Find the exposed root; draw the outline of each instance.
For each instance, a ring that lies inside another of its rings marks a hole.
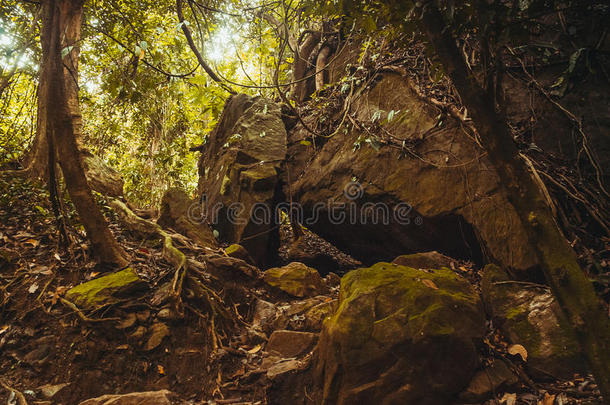
[[[195,262],[187,259],[186,255],[174,246],[172,235],[161,228],[158,224],[140,217],[133,213],[125,204],[118,200],[113,200],[110,204],[118,214],[121,221],[129,230],[143,237],[157,237],[163,239],[163,257],[174,266],[175,270],[172,285],[172,297],[175,309],[178,313],[182,313],[181,308],[185,307],[197,315],[209,321],[214,352],[219,348],[219,341],[216,318],[236,324],[236,320],[232,313],[225,308],[222,298],[213,290],[200,280],[202,272],[196,267],[201,267]],[[193,295],[204,301],[209,310],[208,317],[188,303],[183,302],[182,296],[185,288],[191,291]],[[189,271],[192,265],[194,271]]]
[[[66,306],[74,311],[79,317],[82,321],[90,323],[98,323],[110,321],[119,321],[121,318],[104,318],[96,319],[88,317],[73,303],[66,299],[61,297],[59,297],[60,302]]]
[[[22,393],[16,389],[9,386],[5,383],[3,379],[0,379],[0,385],[7,390],[14,393],[14,394],[17,399],[18,405],[28,405],[27,401]]]

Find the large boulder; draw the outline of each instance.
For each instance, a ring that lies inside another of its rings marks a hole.
[[[171,228],[188,237],[200,245],[206,247],[216,247],[217,243],[212,230],[203,216],[202,216],[200,204],[196,201],[190,199],[184,190],[177,188],[171,188],[163,194],[160,210],[160,215],[157,221],[159,225],[165,228]]]
[[[199,160],[199,180],[198,189],[209,210],[209,218],[222,241],[240,244],[246,248],[254,260],[260,265],[264,262],[273,239],[270,231],[276,227],[272,220],[277,215],[273,207],[277,199],[278,170],[286,155],[286,132],[281,116],[281,110],[279,105],[268,99],[240,94],[231,97],[226,104],[218,124],[201,149],[202,154]]]
[[[467,281],[446,268],[426,271],[382,262],[371,267],[354,270],[342,277],[338,311],[325,321],[318,347],[318,358],[314,373],[317,383],[321,385],[322,396],[317,403],[343,405],[353,403],[403,404],[445,404],[468,384],[478,365],[478,358],[474,342],[483,338],[485,330],[485,316],[478,294]]]
[[[495,323],[503,332],[511,344],[521,344],[527,351],[527,367],[533,376],[546,377],[571,378],[575,372],[586,372],[585,360],[577,340],[558,304],[547,287],[510,280],[508,274],[496,265],[488,265],[483,269],[482,288],[483,300]]]
[[[352,101],[350,113],[363,123],[376,122],[382,128],[365,130],[350,126],[348,131],[339,131],[328,139],[318,140],[315,148],[307,141],[311,135],[299,124],[289,134],[289,162],[290,182],[286,175],[284,193],[292,196],[303,208],[306,226],[343,251],[366,263],[389,259],[404,253],[437,250],[452,257],[483,262],[491,258],[505,266],[525,270],[535,267],[537,262],[515,211],[506,196],[498,178],[482,147],[452,117],[440,115],[436,108],[419,97],[407,78],[395,73],[384,73],[371,86]],[[339,218],[336,210],[345,203],[345,218]]]
[[[310,297],[328,292],[323,280],[317,270],[298,262],[294,262],[282,267],[271,268],[265,271],[263,276],[264,280],[267,284],[295,297]]]

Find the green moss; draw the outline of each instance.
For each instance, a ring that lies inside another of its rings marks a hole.
[[[231,254],[235,253],[242,248],[241,245],[235,244],[233,244],[231,245],[225,249],[226,254],[230,256]]]
[[[469,283],[448,269],[440,269],[429,272],[403,266],[381,262],[370,267],[353,271],[344,276],[341,281],[339,310],[327,322],[330,329],[335,333],[343,335],[350,345],[367,340],[372,332],[377,336],[393,336],[401,341],[406,333],[416,340],[423,334],[428,335],[447,335],[457,333],[469,335],[479,333],[483,322],[483,314],[478,296]],[[462,319],[461,324],[456,324],[455,319]]]
[[[69,290],[66,294],[67,299],[82,308],[91,309],[109,303],[114,302],[116,294],[140,285],[143,282],[133,268],[127,268],[127,269],[101,277],[79,285]]]

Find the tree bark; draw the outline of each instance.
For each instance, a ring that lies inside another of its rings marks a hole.
[[[439,9],[430,2],[425,7],[423,15],[423,27],[445,70],[455,86],[483,141],[483,145],[502,183],[506,189],[509,200],[514,206],[553,293],[576,333],[604,398],[610,401],[610,321],[599,298],[578,264],[576,255],[561,232],[543,195],[524,163],[520,158],[506,119],[496,112],[493,101],[478,84],[462,58],[450,29],[446,27]]]
[[[315,82],[316,92],[320,92],[325,84],[325,73],[324,69],[327,64],[328,58],[331,52],[331,48],[328,46],[324,46],[320,51],[317,57],[316,62],[316,71]]]
[[[293,78],[296,83],[293,84],[291,90],[291,98],[300,103],[304,101],[307,97],[307,80],[303,80],[309,68],[309,58],[314,49],[319,43],[321,39],[321,34],[318,32],[313,32],[309,34],[308,33],[303,42],[298,48],[298,52],[295,56],[295,60],[293,64]]]
[[[85,175],[76,139],[81,131],[82,125],[77,92],[77,74],[78,42],[63,44],[61,38],[80,38],[80,29],[84,0],[46,0],[42,3],[43,9],[43,20],[41,36],[42,56],[40,85],[44,112],[43,130],[49,134],[51,141],[46,143],[55,145],[58,159],[70,197],[75,206],[92,246],[93,254],[100,262],[113,265],[122,266],[127,264],[125,253],[116,241],[109,229],[106,221],[94,200]]]
[[[74,121],[74,135],[79,146],[81,141],[82,118],[78,102],[78,60],[80,51],[79,44],[81,40],[81,25],[82,9],[80,13],[69,13],[64,16],[65,20],[61,21],[62,29],[60,39],[60,49],[71,50],[63,59],[63,72],[69,111]],[[31,148],[24,161],[24,166],[26,170],[26,175],[32,178],[43,179],[48,178],[48,151],[47,128],[47,102],[48,92],[43,79],[43,70],[41,69],[39,76],[39,84],[37,98],[37,125],[36,134]],[[43,47],[46,40],[48,46],[49,38],[40,38]],[[43,24],[44,24],[46,16],[43,9]]]

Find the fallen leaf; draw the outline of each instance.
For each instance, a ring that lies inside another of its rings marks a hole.
[[[421,282],[426,286],[433,289],[437,290],[438,288],[435,283],[431,280],[427,279],[422,279]]]
[[[527,361],[528,354],[527,351],[522,345],[518,344],[512,344],[508,349],[508,353],[512,355],[520,355],[523,360],[523,361]]]
[[[54,258],[59,261],[61,261],[61,258],[58,253],[54,253]]]
[[[38,284],[35,283],[33,284],[29,287],[28,292],[31,294],[35,293],[38,289],[39,288]]]
[[[538,405],[553,405],[555,400],[556,395],[552,395],[546,392],[543,399],[538,401]]]
[[[9,328],[9,325],[3,325],[5,326],[0,326],[0,335],[1,335],[6,332]]]
[[[38,247],[40,243],[38,240],[31,238],[30,238],[26,240],[25,239],[24,243],[32,245],[34,247]]]
[[[501,404],[505,403],[508,405],[515,405],[517,397],[518,396],[514,393],[505,393],[501,399],[500,398],[500,402]]]
[[[124,345],[117,346],[116,349],[119,350],[125,350],[129,348],[130,347],[126,344],[122,344]]]
[[[262,346],[259,344],[252,348],[253,349],[248,350],[248,353],[252,354],[256,353],[260,350]]]
[[[157,365],[158,373],[161,375],[165,375],[165,371],[163,366],[161,365]]]

